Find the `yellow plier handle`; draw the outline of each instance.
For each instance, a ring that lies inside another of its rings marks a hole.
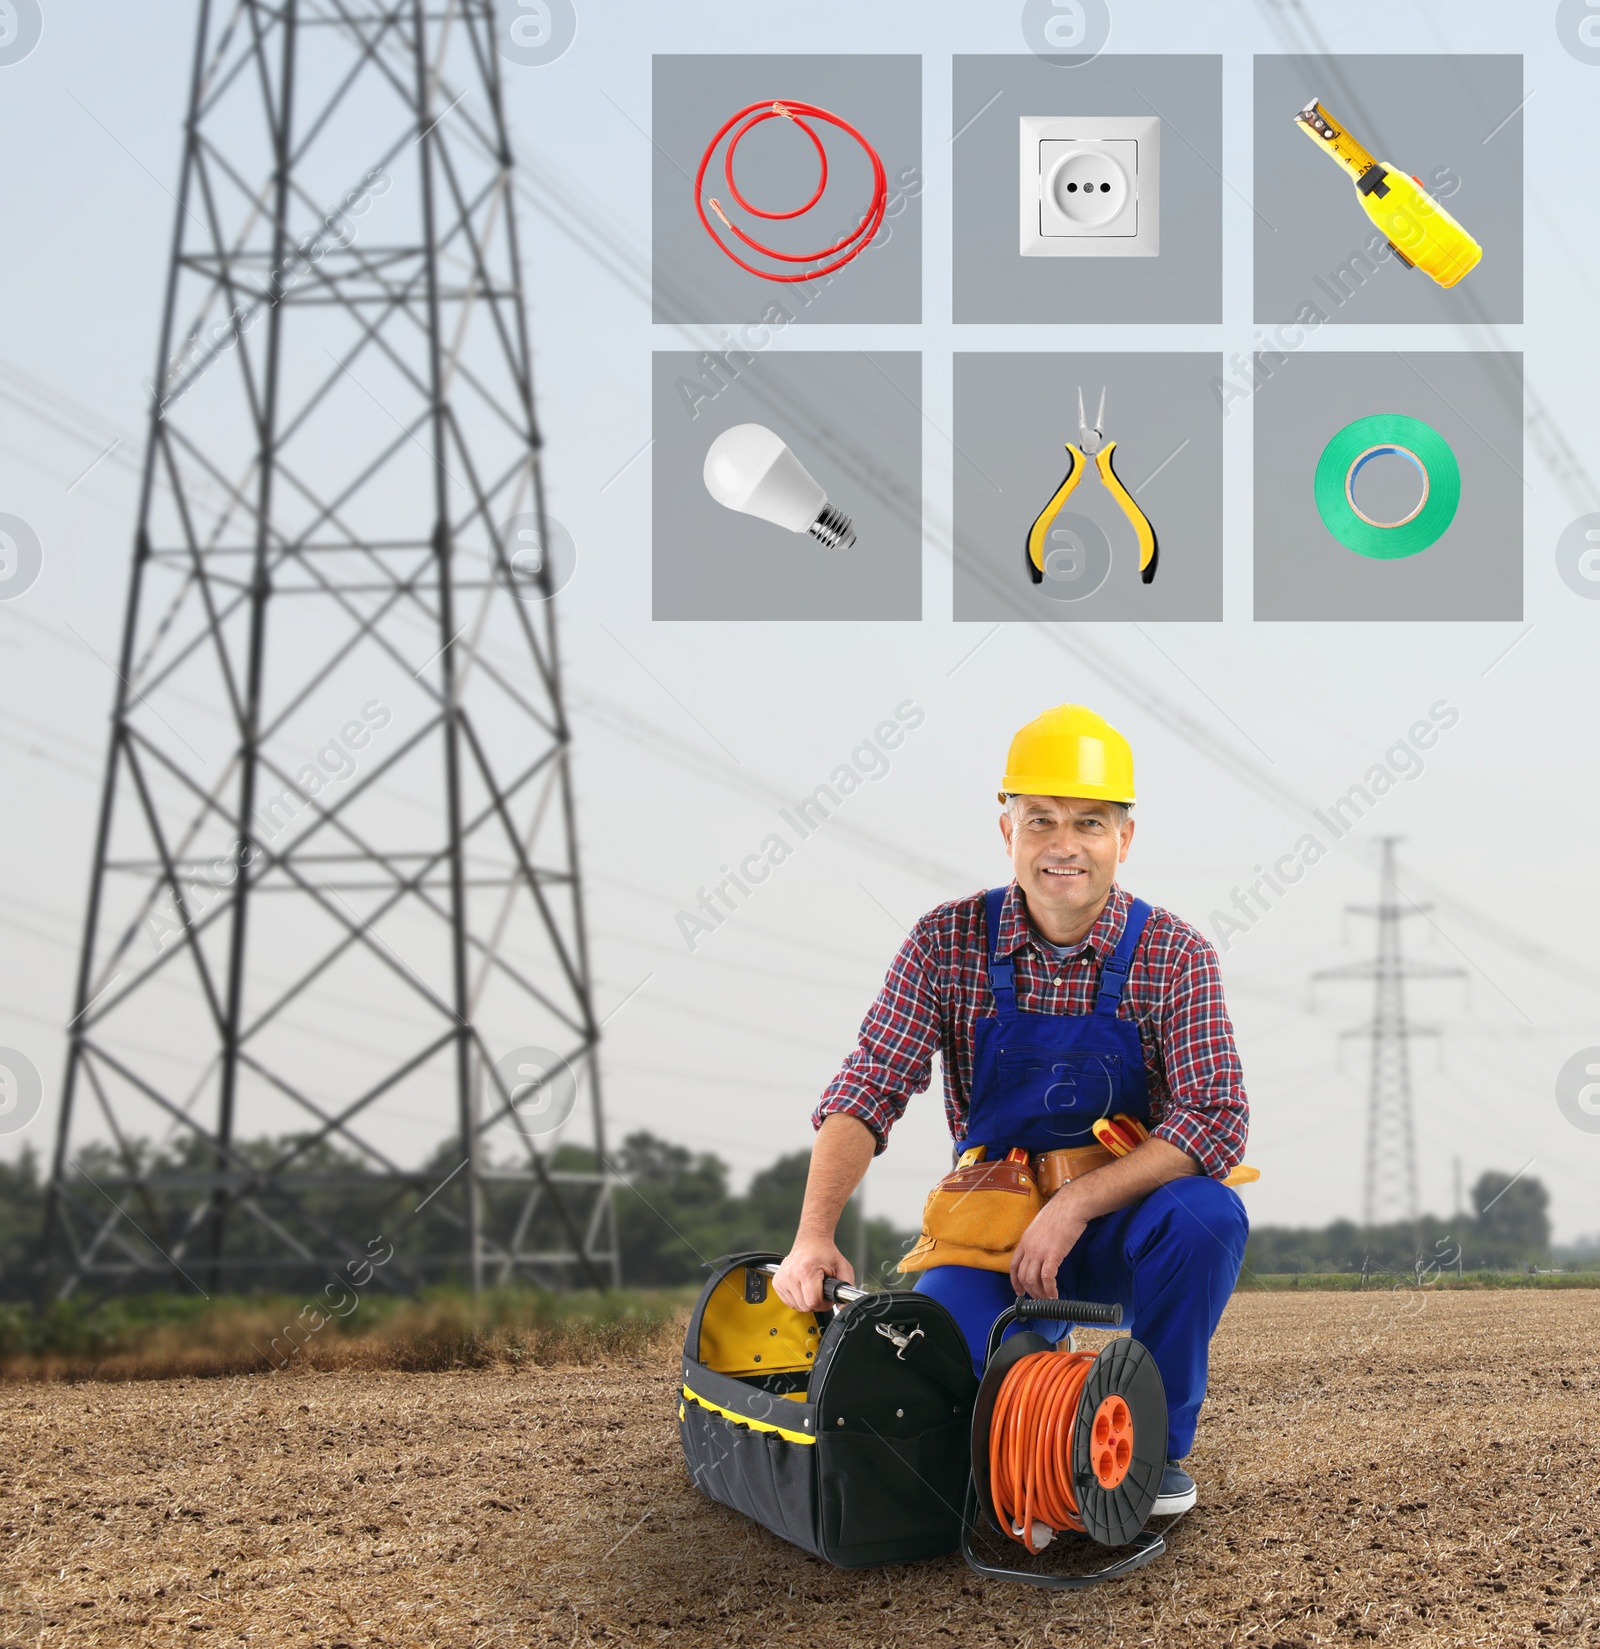
[[[1069,458],[1069,467],[1063,479],[1047,504],[1030,528],[1025,544],[1025,559],[1030,579],[1036,584],[1043,582],[1045,549],[1051,529],[1069,497],[1082,479],[1085,461],[1083,452],[1070,441],[1064,446]]]
[[[1135,530],[1139,548],[1139,567],[1141,580],[1147,584],[1152,582],[1156,572],[1159,548],[1155,532],[1148,518],[1115,473],[1112,460],[1116,442],[1111,440],[1095,456],[1095,463],[1102,480]]]
[[[1138,541],[1140,577],[1145,584],[1152,583],[1156,570],[1159,548],[1155,532],[1148,518],[1115,473],[1112,457],[1117,442],[1111,441],[1094,455],[1094,463],[1102,481],[1134,529]],[[1050,532],[1067,501],[1082,479],[1086,462],[1084,452],[1071,441],[1064,446],[1069,456],[1068,471],[1045,507],[1030,527],[1025,546],[1025,560],[1030,579],[1036,584],[1043,582],[1045,553]]]

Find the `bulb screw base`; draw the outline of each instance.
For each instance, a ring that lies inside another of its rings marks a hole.
[[[852,548],[856,542],[856,534],[850,518],[830,504],[825,504],[817,518],[807,531],[827,549]]]

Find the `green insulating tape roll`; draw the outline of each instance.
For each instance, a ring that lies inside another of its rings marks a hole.
[[[1358,419],[1337,432],[1324,449],[1315,470],[1314,497],[1322,521],[1333,536],[1354,552],[1373,559],[1400,559],[1414,555],[1433,545],[1451,525],[1459,503],[1461,486],[1459,466],[1451,447],[1437,431],[1423,421],[1401,414],[1377,414]],[[1364,465],[1376,456],[1395,452],[1416,464],[1423,478],[1423,496],[1420,506],[1407,518],[1394,524],[1378,523],[1362,513],[1353,500],[1354,483]]]

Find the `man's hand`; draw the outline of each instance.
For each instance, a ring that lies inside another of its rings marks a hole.
[[[830,1239],[808,1237],[803,1234],[798,1236],[791,1250],[778,1269],[774,1281],[776,1291],[785,1304],[796,1310],[816,1312],[824,1309],[826,1305],[822,1290],[823,1278],[831,1276],[852,1284],[855,1279],[850,1263]]]
[[[827,1115],[818,1131],[808,1171],[807,1186],[796,1238],[774,1281],[779,1297],[794,1310],[819,1311],[825,1307],[821,1284],[824,1277],[832,1276],[853,1284],[854,1271],[833,1240],[839,1217],[874,1155],[875,1137],[867,1125],[849,1113],[837,1112]]]
[[[1089,1172],[1058,1190],[1028,1227],[1013,1254],[1010,1272],[1013,1292],[1036,1298],[1058,1298],[1056,1273],[1091,1219],[1140,1201],[1167,1182],[1201,1172],[1200,1163],[1166,1139],[1151,1137],[1141,1142],[1130,1154]]]
[[[1013,1293],[1034,1298],[1057,1298],[1057,1272],[1084,1230],[1088,1220],[1080,1211],[1070,1185],[1061,1187],[1030,1223],[1013,1253],[1010,1274]]]

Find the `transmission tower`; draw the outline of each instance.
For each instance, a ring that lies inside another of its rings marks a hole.
[[[172,249],[110,739],[47,1215],[50,1288],[224,1287],[320,1277],[391,1245],[381,1283],[404,1289],[433,1278],[604,1284],[618,1275],[554,602],[571,565],[546,519],[492,0],[275,0],[200,1]]]
[[[1374,986],[1372,1017],[1368,1024],[1345,1031],[1344,1036],[1365,1038],[1369,1044],[1369,1086],[1364,1168],[1363,1218],[1366,1228],[1392,1223],[1415,1223],[1419,1211],[1409,1043],[1413,1037],[1438,1035],[1437,1027],[1413,1024],[1406,1016],[1404,980],[1419,977],[1463,977],[1465,969],[1405,962],[1401,947],[1401,920],[1432,908],[1402,898],[1395,881],[1395,846],[1400,837],[1382,837],[1378,903],[1374,906],[1346,906],[1348,913],[1376,919],[1376,951],[1372,960],[1318,971],[1312,979],[1371,979]]]

